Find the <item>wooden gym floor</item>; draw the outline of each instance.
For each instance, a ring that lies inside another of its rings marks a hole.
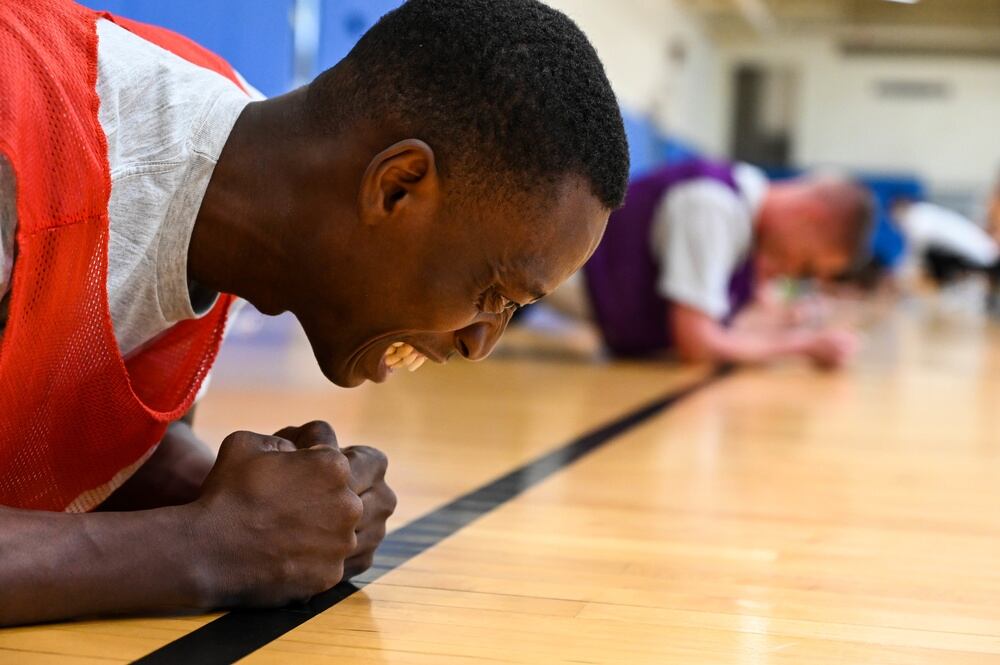
[[[390,454],[390,479],[401,500],[381,566],[359,592],[328,595],[321,605],[290,612],[236,615],[212,625],[218,615],[83,622],[0,630],[0,663],[91,663],[131,661],[155,652],[146,662],[224,662],[224,649],[246,642],[247,663],[455,664],[512,663],[688,664],[693,663],[1000,663],[1000,329],[976,317],[939,318],[924,307],[899,307],[870,328],[863,357],[848,371],[826,375],[797,364],[739,372],[716,379],[676,402],[639,408],[705,378],[707,370],[588,362],[555,353],[529,359],[516,347],[480,365],[459,363],[395,377],[388,384],[345,391],[324,386],[301,344],[270,351],[229,350],[198,417],[202,435],[216,442],[231,429],[271,430],[322,417],[334,423],[343,444],[367,442]],[[524,471],[477,493],[485,485],[524,465]],[[562,447],[566,449],[534,465],[531,460]],[[595,448],[575,462],[581,446]],[[427,513],[439,521],[414,523]]]

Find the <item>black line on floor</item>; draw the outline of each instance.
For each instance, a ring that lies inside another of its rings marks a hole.
[[[143,665],[215,665],[232,663],[247,656],[352,595],[358,590],[453,535],[472,522],[513,499],[544,480],[707,385],[725,373],[721,371],[636,409],[543,455],[419,518],[388,534],[378,551],[372,568],[351,582],[342,583],[301,605],[271,610],[234,610],[133,662]]]

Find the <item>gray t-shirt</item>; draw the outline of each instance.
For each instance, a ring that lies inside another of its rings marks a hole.
[[[202,315],[211,309],[218,295],[187,283],[187,254],[194,223],[216,163],[238,117],[248,103],[263,96],[248,86],[250,97],[226,77],[190,63],[102,18],[98,23],[98,71],[99,121],[107,137],[111,184],[107,288],[113,326],[122,354],[127,355],[180,321]],[[11,166],[0,156],[0,295],[7,296],[16,255],[15,243],[16,221],[15,183]]]

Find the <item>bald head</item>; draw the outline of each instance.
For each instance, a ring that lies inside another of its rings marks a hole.
[[[851,256],[854,263],[864,261],[869,251],[869,244],[875,221],[875,206],[872,194],[869,189],[855,180],[833,175],[818,175],[802,178],[806,196],[813,196],[826,210],[819,222],[816,231],[829,236],[829,241]]]
[[[875,215],[873,197],[866,187],[851,179],[831,174],[811,174],[791,180],[774,183],[769,190],[760,213],[757,249],[758,257],[766,272],[778,275],[831,279],[858,267],[867,259]]]

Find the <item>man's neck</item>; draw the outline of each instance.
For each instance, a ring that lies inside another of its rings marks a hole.
[[[303,238],[302,228],[316,214],[310,193],[319,172],[329,171],[330,165],[318,162],[336,158],[324,154],[306,135],[308,125],[304,102],[305,90],[301,89],[281,97],[248,105],[233,128],[215,168],[198,214],[191,240],[188,257],[189,278],[208,288],[244,297],[265,313],[276,314],[289,309],[296,290],[297,267],[304,258],[307,238]]]

